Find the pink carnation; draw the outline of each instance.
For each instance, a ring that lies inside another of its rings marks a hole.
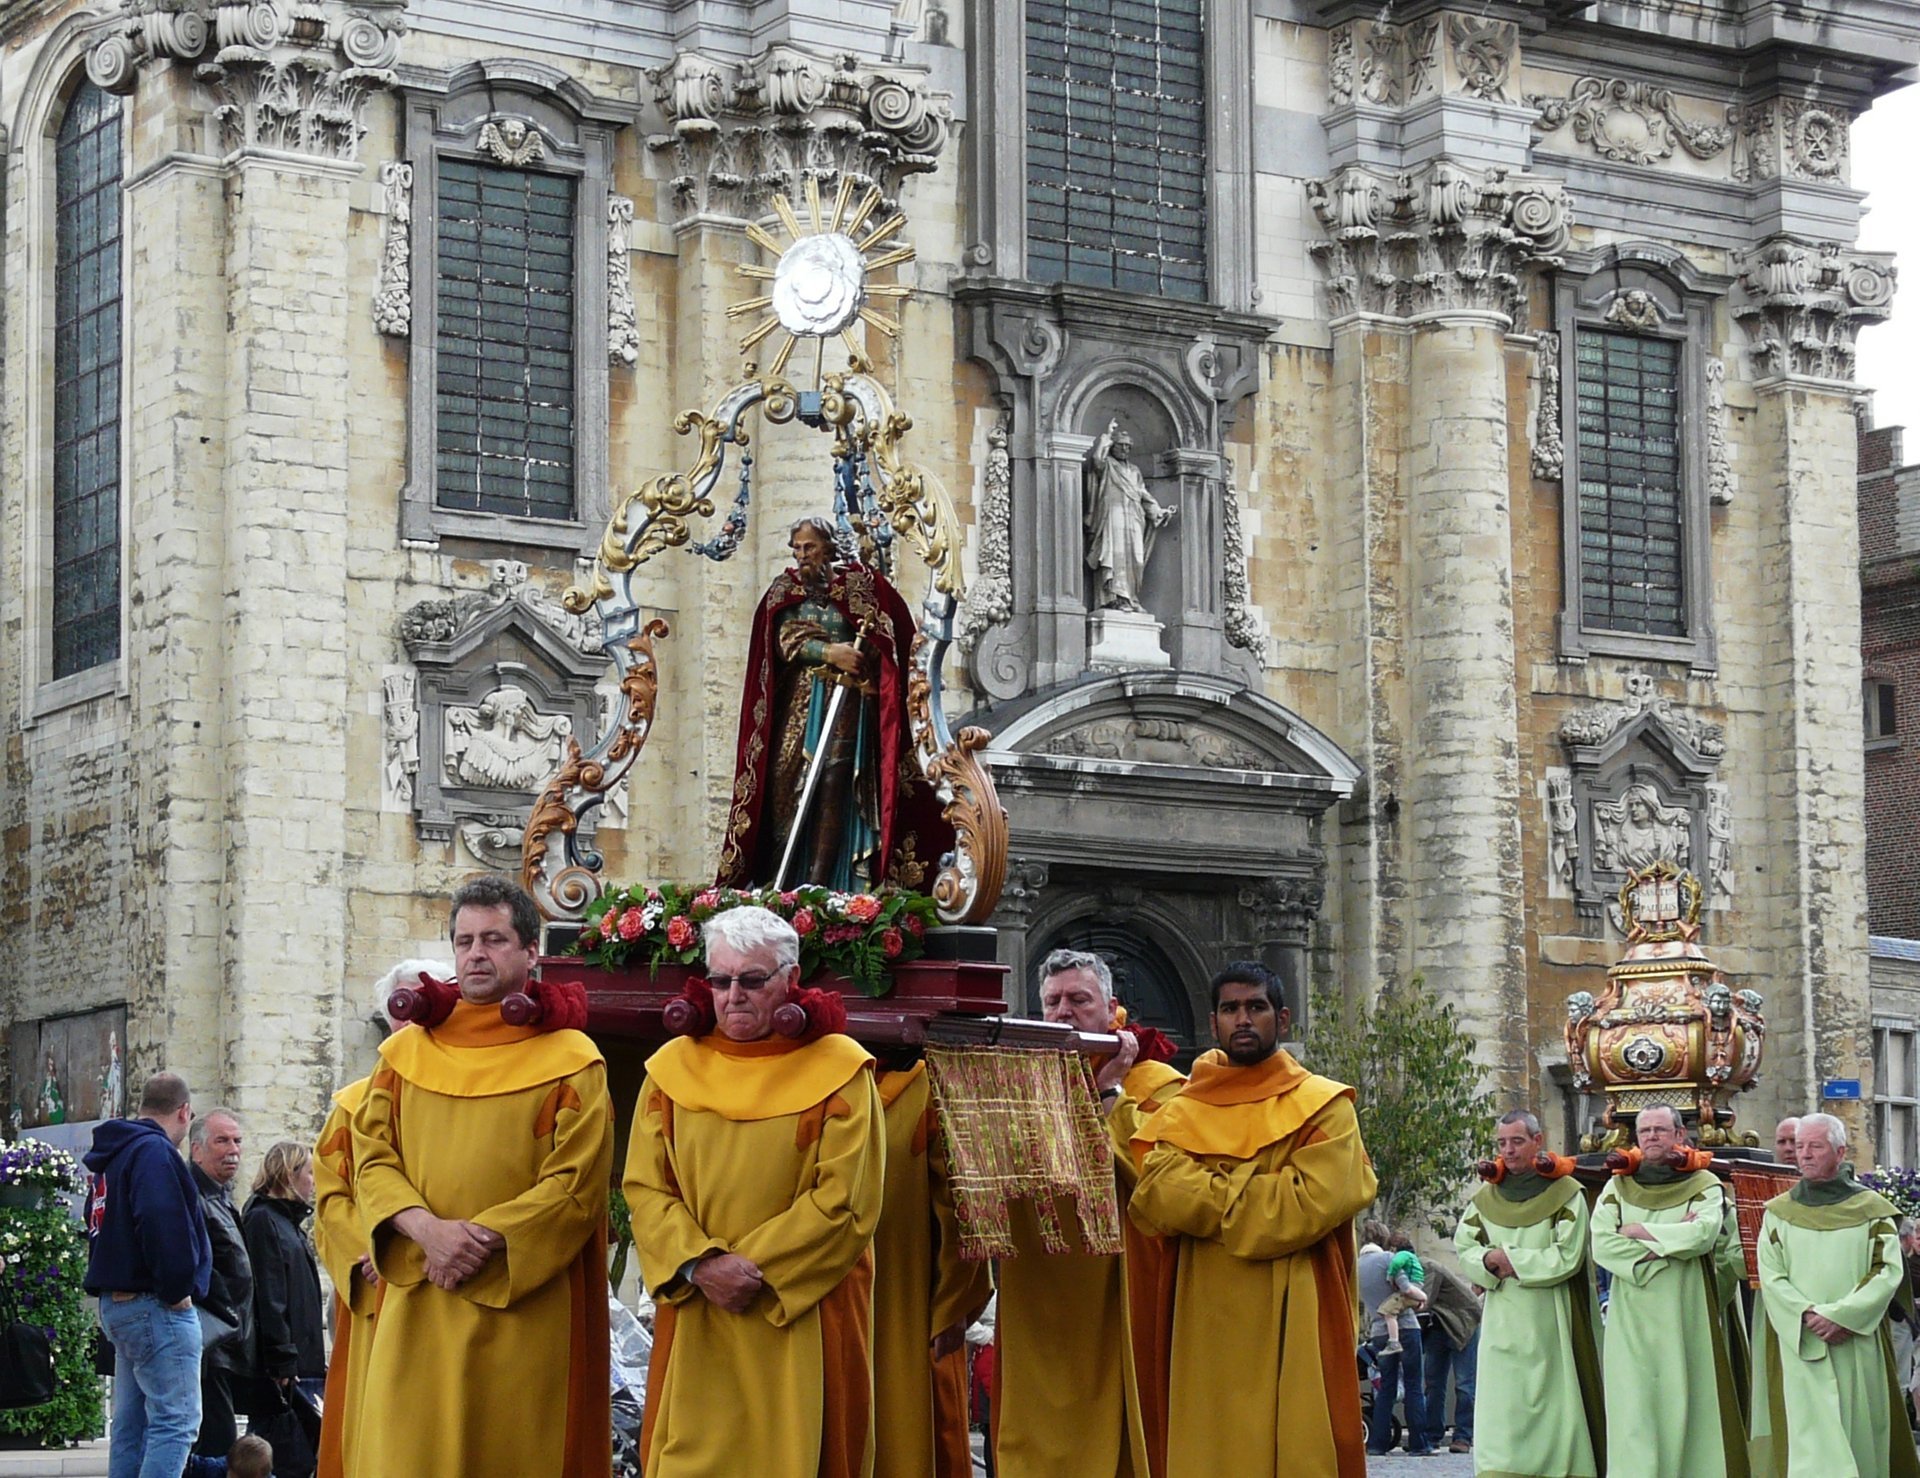
[[[925,933],[925,926],[922,920],[916,915],[908,914],[904,921],[906,929],[917,939],[923,938]]]
[[[676,915],[666,924],[666,935],[669,945],[677,949],[689,948],[695,941],[696,933],[693,923],[684,915]]]
[[[844,910],[848,918],[859,923],[870,923],[878,917],[881,911],[881,905],[878,899],[867,893],[850,897]]]
[[[900,929],[889,927],[882,932],[881,941],[883,955],[889,959],[897,958],[903,952],[905,940]]]
[[[823,936],[826,943],[835,944],[858,940],[864,932],[863,928],[856,924],[831,925]]]
[[[620,919],[618,931],[621,938],[630,942],[640,937],[645,932],[645,922],[642,911],[638,909],[629,909]]]
[[[720,902],[720,893],[714,889],[707,889],[696,895],[690,907],[698,909],[712,909]]]
[[[597,927],[605,938],[611,939],[617,931],[621,915],[621,909],[616,905],[608,910],[597,923]]]
[[[791,908],[796,904],[798,895],[795,891],[781,891],[778,896],[782,906]]]
[[[793,916],[791,922],[796,934],[804,938],[814,933],[817,926],[816,916],[810,908],[799,908]]]

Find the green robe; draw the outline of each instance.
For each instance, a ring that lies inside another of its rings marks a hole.
[[[1599,1322],[1591,1272],[1588,1210],[1578,1183],[1568,1176],[1525,1201],[1508,1201],[1493,1186],[1483,1187],[1464,1212],[1455,1233],[1455,1249],[1467,1276],[1486,1290],[1479,1345],[1480,1390],[1501,1395],[1475,1407],[1474,1471],[1483,1478],[1592,1478],[1600,1472],[1604,1451],[1597,1333]],[[1499,1247],[1511,1260],[1516,1276],[1502,1279],[1486,1269],[1486,1254]]]
[[[1862,1191],[1832,1205],[1807,1205],[1783,1194],[1768,1203],[1759,1236],[1760,1305],[1755,1320],[1755,1385],[1752,1422],[1753,1471],[1757,1478],[1917,1478],[1920,1466],[1907,1435],[1885,1314],[1903,1276],[1895,1207],[1873,1191]],[[1856,1337],[1832,1347],[1803,1327],[1802,1316],[1810,1309],[1854,1331]]]
[[[1723,1317],[1726,1306],[1720,1266],[1727,1261],[1728,1195],[1710,1171],[1699,1171],[1663,1185],[1648,1185],[1631,1176],[1615,1176],[1601,1191],[1592,1214],[1594,1259],[1614,1276],[1604,1339],[1609,1478],[1746,1478],[1748,1468],[1744,1426]],[[1638,1222],[1655,1236],[1651,1243],[1622,1236],[1621,1227]]]

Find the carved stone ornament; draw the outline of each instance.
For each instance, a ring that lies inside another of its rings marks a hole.
[[[120,0],[103,36],[88,53],[88,72],[94,83],[112,92],[131,93],[141,67],[156,58],[199,63],[193,75],[211,91],[222,146],[229,151],[258,148],[350,161],[358,158],[366,100],[375,91],[391,85],[405,27],[405,0],[310,0],[293,6],[248,0]]]
[[[1442,69],[1440,51],[1440,22],[1436,19],[1431,18],[1409,24],[1404,33],[1407,101],[1411,102],[1437,90],[1442,84]]]
[[[1850,383],[1855,370],[1855,339],[1860,328],[1888,318],[1897,279],[1892,259],[1888,254],[1857,252],[1832,243],[1818,244],[1777,235],[1746,256],[1737,266],[1738,292],[1731,311],[1745,332],[1760,377],[1799,377]]]
[[[1577,80],[1568,96],[1559,99],[1530,93],[1525,100],[1541,112],[1534,125],[1536,132],[1551,133],[1571,124],[1573,136],[1605,160],[1640,165],[1653,165],[1672,157],[1678,147],[1699,160],[1710,159],[1725,151],[1733,139],[1733,130],[1725,125],[1694,123],[1681,115],[1672,90],[1645,82],[1587,76]]]
[[[1630,785],[1618,800],[1594,805],[1594,866],[1604,872],[1638,871],[1664,859],[1683,869],[1692,866],[1692,812],[1685,806],[1663,804],[1660,793],[1650,783]]]
[[[1526,286],[1521,274],[1528,265],[1556,265],[1569,240],[1572,204],[1558,183],[1500,168],[1476,172],[1443,160],[1409,173],[1393,173],[1350,164],[1327,181],[1308,183],[1308,198],[1328,237],[1308,248],[1326,273],[1330,312],[1336,318],[1359,312],[1398,318],[1455,310],[1501,313],[1514,322],[1525,322]]]
[[[893,211],[903,179],[934,170],[951,128],[951,106],[928,92],[923,79],[908,69],[872,67],[847,54],[830,61],[782,43],[741,65],[688,51],[652,76],[657,100],[669,123],[669,132],[648,139],[648,148],[671,158],[671,192],[679,216],[758,217],[776,194],[798,207],[808,178],[830,189],[849,176],[860,194],[877,185],[883,195],[882,210]]]
[[[570,716],[540,713],[532,696],[519,687],[509,685],[493,690],[472,707],[456,706],[445,709],[444,770],[451,782],[473,788],[521,791],[540,788],[557,769],[573,726]]]
[[[1364,47],[1360,54],[1359,93],[1366,102],[1394,108],[1402,102],[1400,34],[1397,27],[1381,22],[1369,22],[1359,28]]]
[[[410,653],[422,645],[452,643],[505,606],[517,604],[536,615],[543,624],[582,654],[599,653],[602,643],[599,617],[591,610],[578,615],[566,609],[561,599],[530,580],[528,567],[521,561],[496,560],[491,567],[489,585],[485,591],[471,591],[455,597],[426,599],[408,607],[399,620],[399,636]]]
[[[1355,91],[1354,42],[1352,29],[1340,26],[1329,34],[1328,79],[1330,101],[1336,105],[1352,103]]]
[[[1746,106],[1730,105],[1727,116],[1736,136],[1730,171],[1734,180],[1741,183],[1760,183],[1777,177],[1779,165],[1774,103],[1770,101]]]
[[[489,869],[510,873],[518,873],[525,830],[525,819],[510,813],[489,815],[460,823],[457,831],[463,847],[473,859]]]
[[[990,428],[977,522],[978,570],[962,606],[959,629],[962,640],[970,649],[987,630],[1010,620],[1012,613],[1012,539],[1011,466],[1008,449],[1009,425],[1004,415]]]
[[[1570,897],[1576,881],[1579,853],[1577,815],[1571,773],[1564,770],[1549,770],[1546,781],[1546,801],[1549,836],[1549,893],[1563,892]]]
[[[1729,413],[1725,393],[1726,365],[1718,355],[1708,355],[1705,366],[1706,389],[1706,412],[1705,416],[1707,480],[1709,498],[1714,504],[1726,505],[1733,501],[1734,488],[1729,449]]]
[[[1251,914],[1256,928],[1265,941],[1305,944],[1308,940],[1313,923],[1320,913],[1325,897],[1324,881],[1313,878],[1289,878],[1272,877],[1255,880],[1238,888],[1238,902]]]
[[[478,147],[501,165],[514,168],[525,168],[546,159],[548,152],[546,140],[539,130],[523,119],[505,117],[487,121],[481,127],[477,141]]]
[[[374,301],[375,330],[384,335],[407,338],[411,328],[411,210],[414,166],[405,161],[389,161],[381,166],[381,180],[386,207],[385,237],[380,278]]]
[[[1216,769],[1259,771],[1274,769],[1271,760],[1230,737],[1192,723],[1173,719],[1103,719],[1052,737],[1037,752],[1081,758]]]
[[[1784,98],[1781,103],[1786,166],[1786,173],[1795,178],[1817,181],[1838,181],[1844,174],[1848,159],[1851,116],[1847,111]]]
[[[1534,477],[1558,481],[1564,475],[1564,452],[1561,418],[1560,362],[1561,342],[1559,333],[1544,331],[1537,337],[1536,362],[1538,366],[1539,397],[1531,457],[1531,466]]]
[[[1717,760],[1725,754],[1726,746],[1723,726],[1701,720],[1674,707],[1669,699],[1658,692],[1655,678],[1645,673],[1628,673],[1625,678],[1626,697],[1616,702],[1605,702],[1582,708],[1563,720],[1559,734],[1566,745],[1599,746],[1643,714],[1651,714],[1664,728],[1704,758]]]
[[[1257,661],[1265,663],[1267,643],[1253,609],[1248,572],[1249,554],[1243,529],[1240,499],[1230,483],[1225,487],[1222,502],[1224,632],[1228,644],[1249,652]]]
[[[1636,332],[1656,331],[1662,324],[1664,317],[1660,303],[1653,294],[1643,289],[1630,289],[1615,295],[1605,314],[1605,321],[1613,326]]]
[[[1454,14],[1447,17],[1448,44],[1463,92],[1485,101],[1505,103],[1512,101],[1506,90],[1518,43],[1518,26],[1512,22]]]
[[[636,306],[632,290],[631,260],[632,248],[631,240],[635,206],[632,200],[624,196],[610,195],[608,201],[607,267],[608,271],[608,352],[610,361],[631,366],[637,362],[640,345]]]
[[[389,673],[382,681],[382,810],[412,810],[420,761],[419,731],[420,721],[416,677],[411,671]]]

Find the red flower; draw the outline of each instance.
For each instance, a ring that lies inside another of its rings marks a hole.
[[[597,924],[589,924],[583,931],[580,937],[580,943],[583,948],[592,948],[597,946],[601,940]]]
[[[621,938],[630,942],[640,937],[644,931],[644,921],[643,912],[638,909],[629,909],[620,919],[618,931]]]
[[[793,916],[791,922],[796,934],[803,938],[813,934],[817,926],[815,914],[810,908],[799,908]]]
[[[879,915],[882,907],[880,901],[870,894],[859,894],[849,899],[845,908],[846,916],[853,921],[864,924],[873,922]]]
[[[889,959],[897,958],[903,951],[906,942],[900,929],[889,927],[882,932],[881,941],[883,955]]]
[[[691,907],[697,909],[712,909],[720,902],[720,895],[717,890],[707,889],[696,895],[692,902]]]
[[[616,904],[599,920],[597,926],[602,936],[607,939],[611,939],[616,934],[621,915],[621,909]]]
[[[669,945],[677,949],[686,949],[694,943],[697,936],[693,923],[684,915],[676,915],[666,924],[666,935]]]
[[[778,898],[781,905],[790,908],[794,906],[797,901],[798,894],[794,891],[788,890],[779,892]]]
[[[824,939],[827,944],[837,944],[858,940],[864,933],[863,927],[856,924],[831,925],[824,933]]]
[[[907,929],[916,939],[924,938],[926,925],[917,915],[909,914],[905,918],[904,922]]]

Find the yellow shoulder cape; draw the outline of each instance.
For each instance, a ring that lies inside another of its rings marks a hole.
[[[873,1063],[873,1057],[850,1036],[831,1033],[804,1044],[777,1037],[746,1043],[735,1042],[716,1032],[701,1038],[678,1037],[657,1050],[646,1062],[647,1079],[680,1109],[709,1112],[734,1121],[754,1121],[799,1114],[827,1099]]]
[[[357,1111],[366,1098],[371,1079],[369,1075],[344,1086],[333,1095],[332,1101],[335,1106],[349,1115]]]
[[[1189,1153],[1245,1160],[1298,1132],[1314,1114],[1337,1097],[1354,1095],[1350,1087],[1309,1073],[1284,1050],[1252,1069],[1233,1067],[1222,1051],[1212,1050],[1197,1059],[1187,1085],[1141,1126],[1132,1141],[1137,1158],[1154,1143],[1169,1143]]]
[[[1170,1083],[1182,1081],[1182,1074],[1168,1063],[1151,1060],[1136,1063],[1128,1072],[1122,1084],[1123,1090],[1128,1097],[1143,1105]]]
[[[386,1039],[379,1055],[400,1078],[417,1087],[451,1097],[479,1098],[515,1093],[561,1079],[604,1059],[590,1038],[576,1030],[542,1032],[533,1027],[514,1027],[501,1020],[497,1006],[473,1004],[462,1000],[443,1024],[430,1030],[409,1024]]]

